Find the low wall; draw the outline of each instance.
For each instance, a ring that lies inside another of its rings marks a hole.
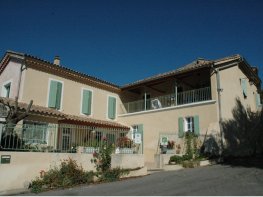
[[[112,156],[112,162],[111,164],[112,168],[118,167],[127,168],[131,168],[144,167],[144,155],[142,154],[115,154],[113,155]]]
[[[176,155],[174,154],[155,154],[154,156],[155,162],[155,166],[156,168],[160,168],[162,169],[164,165],[168,164],[171,156]]]
[[[13,152],[1,151],[0,155],[10,155],[11,159],[10,164],[0,164],[0,195],[16,193],[27,190],[30,182],[35,178],[40,176],[40,171],[42,170],[46,171],[55,166],[59,166],[62,160],[66,159],[71,158],[77,161],[78,165],[82,166],[84,170],[88,171],[95,170],[94,164],[91,164],[92,154],[61,153],[50,153],[28,152]],[[113,154],[112,157],[112,167],[130,168],[143,167],[144,163],[143,155],[139,155]]]

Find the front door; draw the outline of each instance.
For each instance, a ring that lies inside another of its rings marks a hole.
[[[62,149],[63,153],[65,151],[69,151],[71,147],[70,148],[71,137],[71,133],[70,128],[63,128],[62,131]]]

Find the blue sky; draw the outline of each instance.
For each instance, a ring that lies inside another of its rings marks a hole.
[[[0,0],[0,19],[1,23],[0,40],[0,52],[2,56],[7,49],[30,54],[52,62],[55,55],[59,55],[61,59],[61,64],[72,69],[100,78],[118,85],[122,85],[160,73],[175,69],[194,60],[198,57],[209,59],[215,59],[239,53],[244,56],[250,64],[259,67],[261,80],[263,75],[263,10],[263,1],[258,0],[230,0],[226,1],[216,0],[195,0],[191,1],[185,0],[106,0],[86,1],[66,0],[62,1],[46,0],[7,0]]]

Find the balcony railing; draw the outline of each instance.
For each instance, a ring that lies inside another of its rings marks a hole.
[[[204,88],[203,88],[192,90],[181,92],[176,95],[177,94],[170,94],[153,98],[145,100],[139,100],[131,102],[125,103],[124,102],[124,106],[128,114],[129,113],[137,112],[156,109],[187,104],[209,100],[211,100],[211,89],[210,87],[206,87]]]

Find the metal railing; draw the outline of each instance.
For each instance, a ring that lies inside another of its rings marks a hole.
[[[210,87],[206,87],[204,88],[203,88],[192,90],[181,92],[176,95],[177,94],[170,94],[157,97],[145,100],[139,100],[131,102],[125,103],[123,104],[128,114],[129,113],[144,111],[174,106],[204,101],[209,100],[211,100],[211,89]]]
[[[65,152],[74,153],[78,152],[83,153],[92,153],[99,150],[104,145],[110,146],[114,149],[114,153],[135,154],[142,152],[142,148],[140,144],[136,144],[130,137],[130,133],[123,131],[111,129],[98,128],[94,127],[77,125],[65,124],[38,124],[33,123],[31,124],[22,124],[11,127],[7,127],[6,125],[2,125],[2,130],[0,126],[1,146],[0,151],[21,151],[44,152]]]

